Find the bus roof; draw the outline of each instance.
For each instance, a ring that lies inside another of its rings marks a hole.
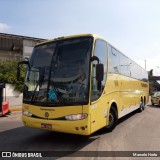
[[[38,46],[45,44],[51,43],[54,42],[61,40],[72,39],[70,38],[84,37],[92,37],[96,39],[99,38],[97,39],[101,39],[107,42],[107,44],[111,45],[113,47],[118,51],[122,53],[120,54],[122,54],[133,62],[137,64],[139,66],[145,70],[145,69],[138,64],[132,60],[126,55],[118,49],[104,38],[96,34],[92,34],[90,33],[88,34],[81,34],[66,36],[64,36],[56,38],[42,42],[36,45],[35,47]]]
[[[36,45],[37,46],[49,43],[55,42],[55,41],[68,39],[80,37],[89,37],[100,38],[104,39],[98,35],[94,34],[76,34],[78,35],[74,35],[68,36],[58,37],[53,39],[42,42]]]

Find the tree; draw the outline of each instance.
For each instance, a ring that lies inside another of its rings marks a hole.
[[[0,61],[0,83],[8,83],[13,85],[17,91],[22,92],[23,90],[23,84],[25,72],[25,68],[23,67],[22,66],[20,81],[17,81],[17,77],[16,76],[17,72],[17,68],[18,60],[8,59],[3,59],[1,60]]]

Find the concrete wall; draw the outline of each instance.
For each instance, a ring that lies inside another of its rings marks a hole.
[[[10,51],[0,50],[0,59],[20,59],[21,56],[20,53],[14,51]]]
[[[33,50],[33,47],[38,43],[36,41],[30,40],[23,40],[23,58],[28,57],[26,58],[30,58]]]
[[[10,84],[6,84],[6,89],[5,87],[3,94],[4,98],[4,102],[5,101],[9,102],[9,106],[10,108],[14,108],[17,107],[22,106],[22,102],[23,94],[18,92],[14,90],[14,87]],[[6,96],[6,100],[5,98]]]

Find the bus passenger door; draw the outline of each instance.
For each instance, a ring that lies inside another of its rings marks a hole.
[[[95,56],[99,59],[92,60],[92,65],[91,84],[91,95],[90,99],[91,103],[90,109],[91,117],[91,133],[101,128],[106,125],[107,108],[107,104],[104,95],[103,97],[104,91],[107,75],[107,43],[104,41],[100,39],[95,40],[94,55]],[[103,64],[104,68],[103,80],[102,81],[98,81],[96,77],[96,72],[98,72],[97,67],[98,64]]]
[[[92,83],[91,100],[90,110],[91,116],[91,133],[92,133],[101,128],[105,126],[107,121],[107,108],[106,97],[104,95],[105,93],[104,88],[105,86],[101,83],[103,82],[96,82],[98,81],[93,78],[95,77],[92,77]]]

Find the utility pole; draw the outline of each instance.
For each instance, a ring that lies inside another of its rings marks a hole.
[[[146,68],[146,59],[145,61],[145,70]]]

